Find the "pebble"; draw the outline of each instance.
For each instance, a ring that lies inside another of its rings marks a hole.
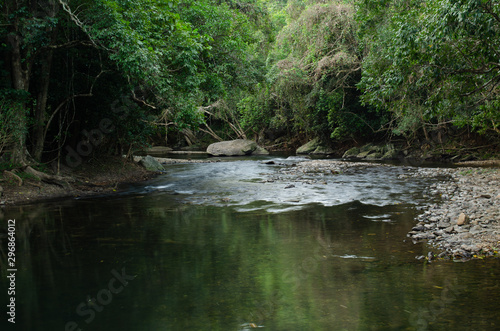
[[[500,175],[500,169],[496,168],[437,168],[431,169],[419,168],[407,175],[411,177],[425,177],[446,178],[446,180],[429,186],[427,195],[440,197],[439,203],[426,206],[422,213],[417,218],[419,222],[407,235],[415,241],[434,239],[428,243],[443,251],[438,257],[447,256],[455,258],[469,259],[479,255],[493,255],[499,251],[500,241],[500,187],[499,183]]]
[[[417,223],[407,235],[415,242],[427,240],[428,244],[442,251],[438,256],[445,256],[453,258],[468,259],[478,255],[486,256],[497,254],[500,249],[500,168],[475,168],[469,167],[447,168],[433,168],[403,167],[404,173],[396,176],[403,181],[413,178],[435,178],[436,182],[430,185],[423,195],[433,202],[416,208],[422,212],[416,219]],[[322,160],[306,160],[285,167],[280,170],[280,176],[270,179],[278,181],[294,178],[295,184],[302,182],[325,184],[323,175],[358,173],[369,167],[394,167],[391,165],[385,164]],[[292,188],[294,184],[289,184],[286,188]]]

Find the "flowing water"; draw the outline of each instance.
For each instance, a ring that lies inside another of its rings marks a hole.
[[[427,202],[422,192],[432,179],[401,179],[404,167],[365,167],[349,173],[297,178],[285,170],[296,160],[284,159],[265,165],[262,160],[250,159],[211,163],[169,165],[166,173],[143,185],[132,185],[114,195],[80,199],[69,199],[8,208],[2,211],[0,233],[6,233],[6,219],[16,219],[16,324],[7,323],[6,307],[0,322],[5,330],[296,330],[499,330],[500,264],[498,260],[471,261],[466,263],[443,261],[427,264],[414,258],[429,251],[425,245],[405,241],[420,207]],[[2,308],[7,304],[6,238],[1,236],[1,288]]]

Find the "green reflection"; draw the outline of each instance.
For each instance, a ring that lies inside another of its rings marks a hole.
[[[494,329],[500,324],[496,312],[500,305],[495,298],[499,293],[498,260],[462,263],[442,262],[426,265],[413,258],[425,253],[423,246],[402,242],[412,224],[415,211],[409,206],[401,205],[378,207],[354,203],[333,207],[313,205],[298,211],[274,214],[263,211],[239,212],[231,208],[183,204],[161,196],[150,195],[117,199],[68,201],[7,209],[4,214],[18,220],[18,254],[20,266],[18,276],[19,328],[29,330],[62,330],[68,321],[73,321],[85,330],[238,330],[250,325],[264,326],[263,330],[375,330],[462,329],[473,326],[483,330]],[[109,303],[101,304],[98,311],[86,303],[109,286],[114,270],[135,276],[121,292],[113,295]],[[82,302],[87,310],[94,309],[95,316],[90,323],[84,322],[90,315],[77,314],[76,309]],[[2,288],[5,288],[5,268],[2,268]],[[5,260],[5,245],[2,241],[2,264]]]

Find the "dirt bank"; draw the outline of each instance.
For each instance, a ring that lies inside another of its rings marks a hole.
[[[143,181],[153,177],[155,173],[146,170],[134,162],[128,161],[119,157],[113,157],[100,160],[93,160],[80,166],[76,169],[62,174],[73,179],[69,186],[64,187],[60,185],[50,184],[31,177],[27,177],[23,178],[21,187],[19,181],[9,177],[4,174],[1,184],[3,191],[0,198],[0,205],[9,205],[30,203],[50,199],[66,197],[76,197],[96,194],[109,193],[120,190],[121,184]]]

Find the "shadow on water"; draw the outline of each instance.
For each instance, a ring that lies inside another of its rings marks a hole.
[[[74,326],[84,330],[243,330],[261,326],[263,330],[496,330],[499,326],[500,262],[496,260],[461,263],[441,262],[426,265],[413,257],[426,254],[426,247],[404,241],[417,212],[414,203],[370,204],[356,200],[329,206],[316,203],[306,203],[291,211],[269,212],[269,201],[255,200],[242,207],[237,204],[203,204],[185,198],[191,196],[154,191],[146,194],[135,193],[116,197],[61,201],[4,209],[2,219],[15,218],[17,239],[16,330],[60,330]],[[6,268],[2,267],[1,289],[7,289]],[[3,237],[0,262],[5,266],[6,243]],[[1,234],[6,231],[2,221]]]

